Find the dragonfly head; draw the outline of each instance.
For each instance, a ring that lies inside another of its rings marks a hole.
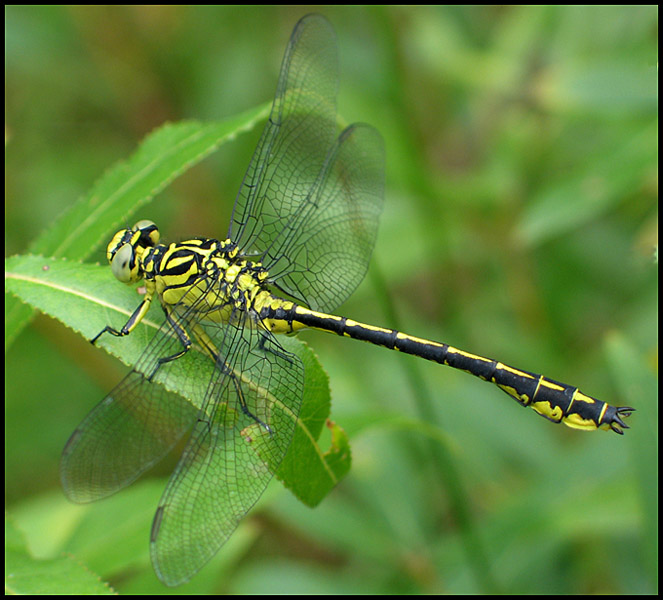
[[[154,247],[159,241],[160,236],[157,226],[150,220],[141,220],[130,229],[124,229],[117,232],[112,239],[107,248],[107,258],[110,264],[113,275],[120,281],[124,283],[134,283],[141,280],[143,276],[142,259],[144,253],[149,249]]]

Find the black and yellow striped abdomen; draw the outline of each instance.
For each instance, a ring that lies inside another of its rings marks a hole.
[[[622,418],[631,415],[632,409],[627,407],[615,407],[585,394],[575,387],[548,378],[542,375],[514,368],[495,360],[466,352],[449,345],[411,336],[398,331],[364,324],[343,317],[316,312],[291,303],[275,299],[272,303],[262,307],[259,314],[262,320],[274,333],[292,333],[306,327],[329,332],[367,342],[413,355],[464,371],[496,385],[522,405],[531,407],[539,414],[554,422],[562,422],[572,428],[585,430],[610,429],[622,435],[622,428],[628,428]]]

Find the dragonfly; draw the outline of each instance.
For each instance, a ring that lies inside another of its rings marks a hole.
[[[67,498],[80,504],[102,499],[129,485],[185,439],[184,450],[162,496],[152,524],[150,543],[152,563],[160,580],[171,587],[186,582],[217,553],[264,491],[290,447],[303,399],[305,374],[301,359],[281,345],[277,336],[308,328],[357,339],[456,368],[496,385],[523,406],[529,406],[549,420],[583,430],[607,429],[622,434],[633,408],[613,406],[585,394],[576,387],[441,343],[362,323],[331,313],[353,293],[366,273],[375,242],[384,199],[385,153],[383,139],[373,126],[356,122],[338,133],[336,103],[339,74],[336,36],[330,23],[320,15],[306,15],[296,24],[285,51],[271,112],[237,194],[226,239],[197,238],[169,244],[161,243],[159,229],[146,219],[117,232],[106,249],[112,273],[121,283],[145,285],[144,298],[120,330],[107,325],[91,342],[105,335],[128,336],[145,316],[156,297],[166,317],[127,376],[88,414],[66,443],[61,461],[61,479]],[[169,386],[169,370],[194,347],[199,348],[213,366],[200,408],[195,408]]]

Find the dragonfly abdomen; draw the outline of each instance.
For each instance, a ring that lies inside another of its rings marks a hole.
[[[466,352],[449,345],[409,335],[399,331],[365,324],[343,317],[313,311],[284,301],[279,307],[266,307],[260,317],[276,319],[288,326],[282,332],[290,333],[305,327],[331,332],[416,356],[461,370],[496,385],[523,406],[529,406],[542,416],[554,422],[562,422],[571,428],[588,430],[597,429],[610,429],[621,434],[623,428],[629,428],[622,419],[630,415],[633,409],[626,407],[615,407],[585,394],[575,387],[548,378],[542,375],[514,368],[493,359]]]

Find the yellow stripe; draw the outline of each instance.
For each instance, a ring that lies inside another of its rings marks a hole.
[[[295,314],[316,316],[315,317],[323,319],[328,319],[336,321],[342,321],[343,317],[338,316],[319,312],[304,308],[296,304],[295,310]]]
[[[391,334],[393,330],[365,324],[360,322],[352,321],[354,320],[346,319],[346,326],[352,328],[360,328],[372,331]]]
[[[403,332],[398,332],[397,339],[400,339],[408,341],[412,341],[420,344],[424,344],[440,348],[442,348],[446,345],[436,342],[432,341],[402,333]],[[466,354],[450,346],[448,348],[449,352],[460,354]]]

